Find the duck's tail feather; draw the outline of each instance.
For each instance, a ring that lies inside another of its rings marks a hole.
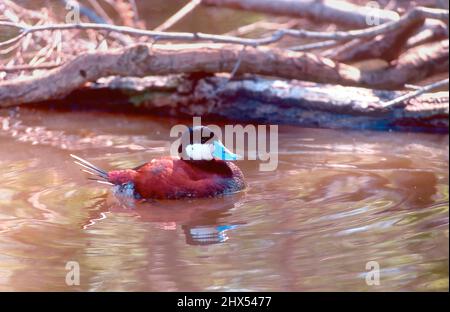
[[[98,182],[113,184],[109,182],[109,180],[108,173],[105,171],[76,155],[71,154],[69,155],[76,160],[73,162],[85,169],[81,169],[82,171],[98,177],[102,179],[101,180],[89,178]]]

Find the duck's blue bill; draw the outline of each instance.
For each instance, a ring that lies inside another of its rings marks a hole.
[[[223,160],[228,161],[234,161],[240,159],[240,156],[231,152],[218,140],[214,141],[214,149],[213,156],[214,158]]]

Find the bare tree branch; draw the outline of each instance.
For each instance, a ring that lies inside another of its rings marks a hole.
[[[407,53],[400,58],[397,65],[384,71],[364,72],[355,67],[343,64],[305,52],[295,52],[271,48],[256,48],[248,47],[244,50],[241,45],[221,44],[205,44],[155,45],[151,47],[142,44],[109,52],[94,52],[81,55],[60,67],[40,76],[0,82],[0,106],[8,106],[60,97],[80,87],[86,83],[108,76],[132,76],[141,77],[149,75],[161,75],[185,73],[204,73],[209,74],[225,72],[232,73],[237,67],[236,73],[244,73],[335,84],[391,89],[401,88],[406,83],[411,83],[447,70],[448,64],[448,40],[425,47],[416,47],[425,51]]]
[[[271,0],[203,0],[202,4],[206,5],[231,8],[249,11],[256,11],[264,13],[273,14],[303,18],[310,18],[321,21],[361,28],[365,28],[369,26],[367,22],[368,18],[375,17],[379,17],[379,22],[382,23],[396,21],[399,17],[397,13],[393,11],[384,10],[366,6],[357,6],[346,1],[332,0],[313,1]]]
[[[256,39],[249,39],[230,36],[206,34],[200,33],[172,32],[163,32],[147,30],[143,30],[125,26],[121,26],[102,24],[85,23],[73,24],[54,24],[34,26],[8,22],[4,22],[0,21],[0,26],[7,27],[12,27],[18,29],[21,33],[16,37],[4,42],[0,42],[0,47],[8,45],[19,40],[28,34],[44,31],[65,30],[72,30],[76,29],[81,30],[96,30],[121,33],[127,35],[140,37],[142,36],[156,39],[159,41],[165,40],[180,41],[209,41],[219,43],[224,43],[241,44],[251,46],[267,45],[280,40],[285,35],[281,32],[278,32],[272,36],[266,38]]]
[[[384,107],[389,107],[403,103],[409,100],[417,97],[427,92],[429,92],[442,87],[450,85],[449,84],[449,80],[448,78],[425,86],[420,88],[415,91],[411,92],[387,102],[382,103],[383,108]]]
[[[402,28],[427,18],[431,18],[448,21],[449,15],[449,10],[433,9],[420,7],[416,7],[396,21],[389,22],[369,28],[356,30],[329,32],[319,32],[300,30],[286,29],[281,31],[286,35],[301,38],[335,40],[348,40],[362,38],[372,37]]]
[[[95,81],[102,77],[114,75],[119,76],[134,76],[141,77],[149,75],[161,75],[181,73],[193,73],[198,72],[207,73],[232,72],[241,57],[237,73],[250,73],[308,80],[315,80],[323,82],[357,85],[360,74],[359,70],[353,67],[345,65],[337,66],[332,61],[319,58],[314,55],[300,52],[289,52],[276,49],[247,47],[244,51],[241,45],[206,44],[178,45],[155,45],[151,47],[141,44],[134,46],[109,52],[94,52],[81,55],[58,68],[38,77],[23,78],[0,82],[0,106],[7,106],[44,100],[64,95],[80,87],[90,81]]]
[[[360,82],[364,85],[374,88],[389,88],[389,85],[393,86],[402,87],[406,84],[410,83],[419,82],[436,74],[447,73],[449,64],[449,41],[446,39],[438,42],[427,44],[410,49],[400,55],[393,65],[385,69],[375,71],[361,72]]]
[[[408,39],[417,29],[423,25],[424,19],[419,19],[417,20],[411,20],[411,22],[403,26],[389,32],[376,36],[373,38],[357,38],[336,48],[327,50],[321,55],[331,58],[340,62],[352,62],[370,59],[383,59],[389,62],[397,58],[404,48]]]
[[[417,8],[405,15],[400,19],[401,27],[395,27],[378,35],[373,38],[369,37],[365,37],[357,38],[335,49],[331,49],[322,53],[323,56],[328,57],[341,62],[352,62],[375,58],[383,59],[389,62],[395,59],[406,49],[435,40],[439,40],[448,37],[448,29],[444,22],[438,19],[427,19],[427,17],[432,16],[445,19],[446,13],[440,10],[437,11],[426,8]],[[409,39],[418,31],[422,34],[415,39],[411,43]]]
[[[413,35],[407,40],[405,48],[408,49],[426,43],[443,39],[448,38],[449,34],[449,30],[447,24],[439,20],[427,19],[422,27],[418,30],[416,34]]]
[[[370,28],[359,30],[328,32],[322,32],[302,30],[284,29],[275,32],[269,37],[255,39],[241,38],[232,36],[197,33],[175,32],[162,32],[138,29],[130,27],[100,24],[85,23],[73,24],[56,24],[33,26],[8,22],[0,22],[0,26],[17,28],[20,32],[21,39],[26,34],[43,31],[85,29],[101,30],[111,32],[116,32],[133,36],[144,36],[157,39],[158,41],[165,40],[200,41],[207,41],[219,43],[223,43],[240,44],[253,47],[272,44],[287,36],[299,38],[346,41],[350,39],[371,37],[395,30],[399,27],[403,27],[419,20],[432,17],[442,19],[448,19],[449,12],[445,10],[422,8],[415,8],[398,20]],[[8,45],[0,42],[0,47]],[[16,40],[14,38],[7,41]]]

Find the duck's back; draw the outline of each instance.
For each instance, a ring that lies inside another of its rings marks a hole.
[[[217,195],[234,193],[245,188],[244,176],[239,168],[233,163],[220,160],[202,161],[187,161],[175,158],[166,157],[164,158],[156,159],[136,169],[136,175],[134,180],[136,191],[144,198],[176,199],[177,198],[197,198],[217,196]]]

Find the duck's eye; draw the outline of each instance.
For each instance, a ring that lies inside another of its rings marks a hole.
[[[213,139],[214,135],[214,134],[211,130],[210,132],[206,133],[203,133],[202,137],[201,138],[201,144],[205,144],[206,143],[212,139]],[[209,135],[207,134],[209,133]],[[209,143],[211,143],[210,141]]]

